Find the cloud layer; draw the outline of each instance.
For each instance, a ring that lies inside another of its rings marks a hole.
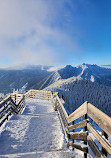
[[[78,9],[76,3],[71,0],[4,0],[0,0],[0,62],[0,66],[10,66],[24,64],[22,65],[33,64],[38,64],[55,65],[63,63],[68,62],[70,56],[73,57],[77,55],[81,52],[81,48],[80,43],[78,37],[85,33],[77,27],[76,22],[79,17],[77,9]]]

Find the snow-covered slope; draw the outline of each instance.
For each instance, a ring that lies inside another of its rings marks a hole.
[[[111,116],[111,88],[102,84],[100,84],[96,82],[91,82],[90,80],[86,80],[80,77],[79,78],[75,77],[70,77],[72,78],[64,79],[60,80],[49,86],[44,89],[48,90],[55,91],[59,92],[60,98],[62,94],[65,98],[66,105],[65,105],[67,110],[71,112],[71,113],[77,108],[81,105],[82,105],[83,101],[87,101],[91,103],[104,112],[110,116]]]

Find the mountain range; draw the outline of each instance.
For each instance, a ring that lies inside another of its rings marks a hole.
[[[26,90],[32,89],[42,89],[48,86],[49,86],[59,80],[70,79],[68,78],[74,77],[78,79],[82,79],[87,80],[108,86],[110,86],[111,88],[111,70],[110,68],[106,68],[95,65],[85,64],[83,64],[76,67],[70,65],[64,66],[66,67],[59,68],[48,66],[40,66],[42,65],[34,66],[29,66],[23,69],[18,70],[12,69],[7,70],[5,69],[0,69],[0,92],[5,94],[11,92],[12,92],[13,89],[19,89],[26,85]]]

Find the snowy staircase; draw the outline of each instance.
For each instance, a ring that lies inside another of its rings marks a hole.
[[[0,139],[0,157],[21,157],[25,158],[32,157],[45,157],[50,158],[57,157],[55,158],[63,157],[67,157],[71,158],[78,157],[90,157],[89,153],[89,149],[91,149],[95,157],[105,157],[111,154],[111,146],[108,139],[111,135],[111,118],[102,112],[90,103],[86,102],[71,114],[70,113],[69,117],[57,93],[52,94],[52,92],[50,91],[31,90],[23,95],[18,95],[12,94],[0,102],[0,125],[3,125],[3,127]],[[102,129],[102,133],[98,132],[93,126],[91,119]],[[85,130],[80,132],[75,132],[75,130],[82,127]],[[82,117],[84,119],[75,124],[75,120],[76,120]],[[10,117],[8,116],[12,116],[10,120],[5,124],[3,123]],[[95,143],[95,139],[98,141],[99,145]],[[63,140],[65,135],[65,141]],[[62,129],[60,128],[62,124]],[[56,110],[57,112],[53,111]],[[17,114],[19,115],[12,115]],[[66,148],[69,147],[70,149]]]

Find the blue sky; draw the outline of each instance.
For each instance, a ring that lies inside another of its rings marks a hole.
[[[0,67],[20,66],[31,65],[39,65],[37,64],[60,66],[68,64],[74,65],[78,65],[84,63],[103,65],[106,64],[111,64],[111,8],[111,0],[4,0],[0,2]]]

